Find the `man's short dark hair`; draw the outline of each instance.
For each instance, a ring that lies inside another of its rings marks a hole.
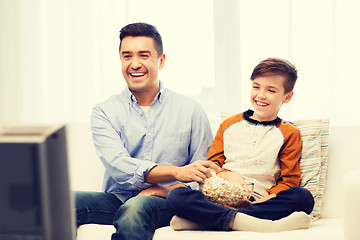
[[[136,37],[137,36],[142,36],[149,37],[154,39],[155,47],[159,57],[163,54],[163,47],[162,40],[161,36],[158,31],[153,25],[145,23],[139,22],[140,23],[135,23],[129,24],[123,27],[120,31],[120,40],[119,51],[121,47],[121,43],[124,38],[130,36]]]
[[[298,78],[297,73],[295,66],[286,60],[278,58],[269,58],[260,62],[254,69],[250,78],[252,80],[253,80],[257,77],[266,76],[277,75],[281,75],[285,77],[285,81],[284,85],[285,93],[291,92],[293,89],[297,79]]]

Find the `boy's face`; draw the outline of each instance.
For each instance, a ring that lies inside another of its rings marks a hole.
[[[267,76],[261,76],[256,78],[252,80],[251,95],[251,103],[254,109],[254,114],[252,118],[259,121],[271,121],[276,119],[279,111],[283,103],[286,103],[290,101],[293,95],[293,92],[285,93],[284,85],[285,77],[281,75],[271,75]]]
[[[132,92],[136,92],[140,93],[158,91],[158,74],[159,70],[163,68],[165,60],[165,55],[158,56],[158,54],[155,48],[155,44],[153,39],[149,37],[141,36],[131,37],[133,36],[128,36],[123,39],[121,45],[120,51],[120,55],[122,66],[122,72],[125,80],[129,88]]]

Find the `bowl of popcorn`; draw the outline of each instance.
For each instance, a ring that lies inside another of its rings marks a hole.
[[[246,198],[246,192],[240,184],[234,184],[225,179],[220,177],[216,175],[216,174],[212,169],[212,177],[205,179],[203,183],[200,183],[200,189],[207,198],[213,202],[223,205],[227,205],[233,207],[238,207],[242,206],[244,202],[244,198]]]

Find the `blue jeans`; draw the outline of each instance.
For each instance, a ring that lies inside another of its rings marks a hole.
[[[181,187],[172,190],[167,197],[166,202],[168,209],[178,216],[189,220],[200,225],[216,230],[228,230],[229,223],[236,213],[239,212],[262,219],[277,220],[287,216],[296,211],[303,211],[310,214],[314,206],[314,199],[311,193],[306,189],[298,187],[295,187],[279,192],[276,197],[262,203],[253,204],[244,209],[230,209],[216,203],[212,202],[199,191]]]
[[[98,224],[115,225],[116,231],[112,236],[111,240],[124,240],[128,239],[135,240],[144,240],[148,239],[151,240],[156,229],[164,226],[168,226],[173,215],[166,207],[166,200],[163,198],[155,196],[139,196],[131,198],[123,204],[115,195],[109,193],[95,192],[74,192],[75,196],[76,220],[77,226],[84,224],[94,223]]]

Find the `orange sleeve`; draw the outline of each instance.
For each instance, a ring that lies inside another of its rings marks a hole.
[[[269,194],[276,194],[281,191],[294,187],[299,186],[301,174],[300,173],[300,166],[299,162],[301,154],[302,148],[302,142],[300,133],[298,129],[288,123],[281,123],[284,124],[280,126],[284,134],[285,138],[285,142],[279,154],[280,166],[280,175],[278,179],[277,184],[273,187],[268,190]]]
[[[207,156],[207,160],[209,160],[213,162],[219,166],[220,167],[222,167],[225,161],[224,149],[223,134],[223,124],[221,124],[213,141],[211,145]]]
[[[226,119],[226,120],[221,123],[214,139],[210,148],[207,156],[207,160],[209,160],[213,162],[219,166],[220,167],[222,167],[226,159],[225,155],[224,154],[224,142],[223,135],[225,130],[233,123],[237,121],[239,121],[243,119],[243,115],[244,114],[240,113]]]

